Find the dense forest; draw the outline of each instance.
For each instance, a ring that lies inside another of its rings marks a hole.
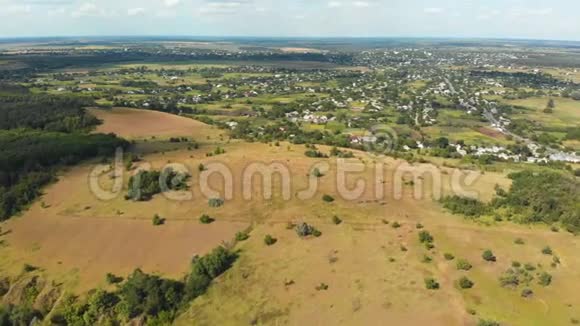
[[[65,96],[34,95],[25,93],[21,94],[13,93],[9,95],[1,92],[2,88],[0,85],[0,129],[5,129],[28,128],[62,132],[73,132],[87,129],[100,123],[95,117],[87,113],[84,107],[94,105],[94,101],[90,98],[83,97]]]
[[[53,180],[57,167],[75,164],[82,160],[100,156],[111,155],[117,147],[126,147],[128,143],[114,135],[88,134],[89,129],[101,122],[85,111],[84,106],[93,104],[93,100],[81,97],[71,97],[40,95],[32,95],[23,87],[0,85],[0,220],[4,220],[17,213],[24,207],[39,196],[41,187]]]
[[[71,134],[21,129],[16,130],[0,131],[0,220],[4,220],[17,213],[40,194],[40,188],[53,180],[57,167],[75,164],[82,160],[95,157],[112,155],[117,147],[126,147],[129,143],[112,135],[96,134],[92,135],[79,133]]]
[[[539,172],[523,171],[508,175],[513,182],[509,190],[507,191],[498,187],[496,191],[497,195],[488,205],[477,200],[455,196],[446,197],[442,201],[443,206],[455,214],[460,214],[468,217],[475,218],[487,215],[493,215],[500,220],[504,218],[519,223],[534,223],[559,224],[566,228],[569,232],[576,233],[580,232],[580,199],[579,184],[577,180],[559,172],[547,171]]]

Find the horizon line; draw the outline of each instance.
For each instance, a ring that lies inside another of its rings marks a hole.
[[[328,39],[373,39],[378,40],[397,39],[402,40],[406,39],[427,40],[477,40],[500,41],[531,41],[554,42],[580,43],[580,39],[576,40],[568,39],[533,38],[529,37],[512,37],[508,36],[502,37],[472,36],[281,36],[271,35],[267,36],[245,35],[193,35],[149,34],[105,35],[61,35],[39,36],[0,36],[0,40],[31,39],[53,39],[108,38],[112,39],[117,38],[188,38],[192,39],[199,38],[230,39],[281,39],[294,40],[317,39],[321,40]]]

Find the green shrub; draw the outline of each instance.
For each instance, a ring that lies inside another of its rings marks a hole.
[[[525,243],[525,241],[524,240],[520,238],[516,238],[514,241],[514,243],[520,245],[524,245]]]
[[[490,262],[494,262],[496,261],[496,257],[495,256],[491,250],[485,250],[482,255],[482,258],[486,261]]]
[[[440,288],[440,286],[438,282],[433,278],[427,278],[424,280],[426,289],[432,290],[436,290]]]
[[[272,237],[271,235],[266,235],[264,239],[264,243],[268,246],[270,246],[276,243],[277,241],[277,239]]]
[[[210,224],[214,222],[216,220],[207,215],[208,214],[203,214],[199,219],[200,223],[205,224]]]
[[[224,200],[220,198],[212,198],[208,200],[208,203],[209,207],[216,208],[220,207],[224,205]]]
[[[492,320],[486,320],[480,319],[477,324],[477,326],[501,326],[500,323]]]
[[[420,242],[424,244],[428,244],[433,242],[434,240],[433,236],[427,231],[420,231],[418,235],[419,239]]]
[[[23,267],[23,272],[25,273],[29,273],[37,270],[38,268],[29,264],[24,264]]]
[[[155,226],[159,226],[164,224],[165,223],[165,219],[160,217],[158,214],[155,214],[152,220],[153,225]]]
[[[528,298],[532,297],[534,293],[533,292],[531,289],[527,288],[526,288],[522,290],[521,295],[524,298]]]
[[[324,174],[317,168],[315,168],[312,173],[312,175],[318,178],[320,178],[324,176]]]
[[[235,237],[236,241],[244,241],[248,239],[249,239],[249,234],[246,232],[237,232]]]
[[[330,287],[328,285],[324,283],[319,283],[321,284],[315,287],[315,288],[317,291],[326,290]]]
[[[551,247],[547,246],[543,248],[541,252],[543,253],[541,254],[548,255],[552,255],[553,253],[553,249],[552,251]]]
[[[393,222],[391,225],[392,228],[397,229],[401,227],[402,226],[401,224],[397,222]]]
[[[326,158],[329,156],[319,151],[311,149],[312,150],[308,150],[305,152],[305,156],[312,158]]]
[[[328,203],[334,202],[336,200],[331,196],[326,194],[322,196],[323,201],[324,201]]]
[[[442,199],[443,206],[454,214],[460,214],[464,215],[468,217],[479,217],[487,214],[490,212],[490,208],[485,204],[475,199],[467,198],[456,196],[452,196],[450,197],[446,197]]]
[[[552,275],[546,272],[542,272],[539,276],[538,279],[538,283],[543,286],[549,286],[552,282]]]
[[[526,263],[524,266],[524,269],[528,271],[532,271],[536,270],[536,266],[534,266],[534,265],[530,263]]]
[[[518,278],[516,274],[511,271],[508,271],[501,275],[499,279],[500,285],[503,287],[516,287],[520,284],[520,280]]]
[[[107,273],[106,276],[106,282],[109,284],[116,284],[120,283],[124,280],[123,277],[120,277],[115,275],[111,273]]]
[[[167,168],[162,171],[140,171],[135,175],[130,177],[128,186],[129,190],[125,198],[126,200],[141,201],[147,201],[157,194],[168,191],[174,191],[187,189],[187,183],[186,183],[190,176],[185,173],[176,172],[171,168]],[[163,180],[166,182],[161,182]]]
[[[458,284],[461,289],[469,289],[473,287],[474,285],[474,283],[468,278],[464,276],[458,280]]]
[[[455,256],[453,254],[449,253],[445,253],[444,256],[445,259],[449,261],[453,260],[454,258],[455,260]]]
[[[310,235],[317,237],[321,236],[322,233],[318,230],[312,226],[305,223],[303,223],[297,226],[296,227],[296,233],[301,237],[306,237]]]
[[[332,219],[332,222],[336,225],[338,225],[342,223],[342,221],[338,216],[334,215]]]
[[[456,264],[457,269],[460,270],[468,271],[469,270],[473,267],[472,266],[467,260],[463,259],[459,259]]]

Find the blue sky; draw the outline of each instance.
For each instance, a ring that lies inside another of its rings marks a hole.
[[[70,0],[0,0],[0,37],[33,36],[134,35],[272,36],[352,36],[369,37],[392,36],[415,37],[490,37],[580,40],[580,0],[574,0],[337,0]]]

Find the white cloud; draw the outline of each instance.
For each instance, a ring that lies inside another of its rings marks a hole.
[[[146,11],[144,10],[146,9],[138,7],[140,8],[132,8],[128,9],[127,15],[128,14],[130,16],[135,16],[143,14]]]
[[[165,6],[169,7],[173,7],[178,5],[181,1],[182,0],[163,0],[163,1],[165,5]]]
[[[66,13],[66,11],[64,7],[59,7],[61,8],[56,8],[48,10],[48,15],[53,16],[58,15],[62,15]]]
[[[18,5],[14,4],[16,5],[9,5],[1,10],[0,12],[3,14],[14,15],[23,14],[27,14],[32,12],[32,8],[30,4]]]
[[[214,0],[214,2],[210,2],[203,6],[198,9],[196,13],[199,15],[224,15],[233,14],[237,13],[244,4],[247,2],[242,0],[236,1],[220,1]]]
[[[539,9],[528,9],[526,12],[526,14],[534,16],[541,16],[550,15],[553,11],[553,9],[551,8],[543,8]]]
[[[353,6],[360,8],[365,8],[370,6],[370,3],[365,1],[355,1],[351,4],[353,4]]]
[[[424,8],[424,12],[426,13],[433,14],[439,14],[444,12],[445,11],[441,8],[435,7],[432,7],[428,8]]]
[[[327,6],[330,8],[337,8],[342,6],[342,3],[337,1],[331,1],[327,3]]]
[[[71,12],[71,16],[76,18],[81,17],[106,17],[115,16],[118,14],[113,10],[106,10],[97,6],[95,2],[86,2],[81,4],[77,9]]]

